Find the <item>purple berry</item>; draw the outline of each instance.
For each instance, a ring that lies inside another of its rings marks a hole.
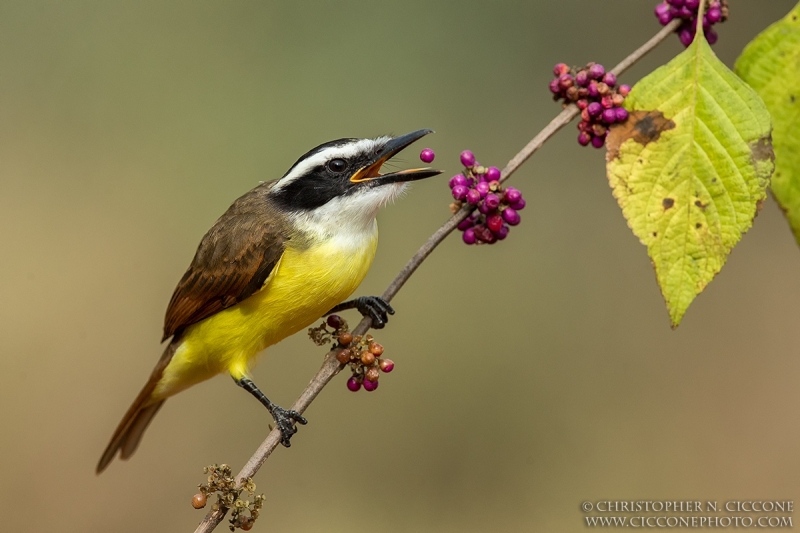
[[[501,175],[501,171],[496,167],[493,166],[488,168],[485,175],[488,181],[495,181],[500,179]]]
[[[599,95],[599,93],[596,81],[592,80],[589,85],[587,89],[588,93],[588,97],[589,96],[593,98],[597,98]]]
[[[596,136],[594,138],[593,136],[591,143],[593,147],[598,148],[598,149],[603,147],[605,141],[604,137]]]
[[[460,158],[461,163],[466,167],[472,167],[475,163],[475,156],[470,150],[466,150],[461,153]]]
[[[700,0],[685,0],[684,6],[692,10],[696,10],[699,8],[699,4]]]
[[[473,205],[477,205],[480,201],[481,195],[479,191],[475,189],[469,189],[466,195],[467,202]]]
[[[602,105],[598,102],[593,102],[588,105],[586,110],[590,116],[595,117],[601,114],[603,110]]]
[[[626,109],[621,107],[617,107],[616,109],[615,107],[616,121],[619,122],[625,122],[628,118],[629,114],[627,110]]]
[[[452,192],[453,197],[457,200],[462,201],[467,197],[470,190],[467,186],[463,185],[457,185],[453,187]]]
[[[685,0],[667,0],[668,3],[677,8],[684,6]]]
[[[658,20],[661,25],[664,26],[668,24],[672,21],[673,17],[671,13],[669,11],[665,13],[661,13],[657,15]]]
[[[502,215],[503,220],[511,226],[515,226],[519,224],[521,219],[520,216],[516,210],[510,207],[503,210]]]
[[[578,137],[578,141],[581,146],[587,146],[591,141],[592,135],[584,131],[580,132]]]
[[[503,225],[497,233],[496,231],[496,236],[498,240],[504,240],[507,236],[509,232],[510,229],[508,225]]]
[[[485,197],[488,193],[490,189],[488,182],[484,181],[481,181],[476,184],[475,189],[479,192],[481,197]]]
[[[600,80],[604,76],[605,72],[603,65],[599,64],[593,64],[589,69],[589,76],[596,80]]]
[[[420,154],[420,158],[423,162],[427,163],[431,163],[434,159],[435,158],[435,154],[433,150],[432,150],[428,148],[422,150]]]
[[[457,228],[461,231],[465,231],[470,228],[474,226],[474,220],[471,218],[473,217],[469,217],[464,220],[458,224]]]
[[[706,33],[705,31],[705,36],[709,44],[712,45],[716,43],[718,39],[718,35],[715,30],[711,29],[709,29]]]
[[[690,30],[684,29],[679,32],[679,38],[682,44],[687,47],[692,43],[694,37]]]
[[[363,383],[364,389],[369,392],[371,392],[377,389],[379,385],[379,381],[373,381],[365,379]]]
[[[484,215],[488,215],[491,211],[485,202],[481,202],[478,206],[478,212]]]
[[[587,87],[589,83],[590,79],[587,71],[581,70],[576,74],[575,79],[576,84],[581,87]]]
[[[469,245],[474,244],[475,244],[476,240],[476,236],[473,228],[468,229],[463,232],[462,237],[463,242]]]
[[[685,7],[680,7],[679,11],[678,12],[678,16],[686,20],[690,20],[693,19],[696,14],[691,10],[684,6]]]
[[[617,79],[616,75],[611,72],[609,72],[605,74],[603,78],[603,82],[607,84],[609,87],[613,87],[617,84]]]
[[[631,89],[632,88],[628,85],[624,84],[620,86],[618,90],[620,94],[624,97],[628,95],[630,93]]]
[[[500,198],[496,194],[490,193],[485,196],[484,203],[489,210],[493,210],[498,208],[500,204]]]
[[[521,198],[518,202],[513,202],[515,203],[510,204],[510,207],[516,211],[519,211],[525,208],[526,204],[525,200]]]
[[[561,93],[561,87],[560,87],[558,79],[555,79],[550,82],[549,87],[550,91],[555,94],[557,95]]]
[[[449,185],[451,189],[458,185],[467,186],[468,184],[467,178],[463,174],[459,174],[452,177],[449,181]]]
[[[665,3],[661,3],[657,5],[656,4],[655,11],[656,16],[658,16],[664,13],[669,13],[670,8],[669,4]]]
[[[481,225],[475,228],[476,232],[476,236],[479,241],[489,244],[493,244],[497,239],[493,232],[485,226]]]
[[[503,224],[503,217],[497,214],[489,216],[486,220],[486,225],[490,230],[496,234],[502,228]]]
[[[610,108],[611,109],[606,109],[603,111],[602,118],[605,123],[609,124],[613,124],[616,120],[616,114],[615,110]]]
[[[517,202],[522,199],[522,195],[520,191],[514,188],[510,187],[506,189],[504,198],[507,203],[513,203]]]
[[[555,76],[559,76],[569,71],[569,67],[565,64],[563,63],[559,63],[554,66],[553,72]]]
[[[559,77],[559,86],[564,90],[568,89],[574,85],[575,81],[573,77],[569,74],[564,74]]]
[[[361,383],[354,377],[350,377],[347,381],[346,385],[349,390],[353,392],[357,392],[361,387]]]

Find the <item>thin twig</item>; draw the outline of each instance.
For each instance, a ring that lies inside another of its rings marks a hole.
[[[425,259],[474,209],[470,206],[464,206],[433,233],[401,270],[383,294],[383,298],[390,301]],[[511,159],[502,171],[500,181],[505,181],[535,152],[550,138],[573,119],[580,112],[573,103],[567,106],[516,155]],[[302,414],[332,378],[345,367],[336,360],[337,349],[327,353],[321,367],[291,408]],[[281,438],[280,432],[276,427],[269,434],[237,475],[237,482],[241,484],[241,480],[254,476],[278,445]],[[610,71],[618,76],[639,60],[675,31],[680,22],[676,19],[663,28],[653,37],[623,60]],[[197,527],[194,533],[209,533],[226,517],[227,509],[209,512]],[[371,320],[365,317],[353,330],[353,335],[363,335],[371,327]]]

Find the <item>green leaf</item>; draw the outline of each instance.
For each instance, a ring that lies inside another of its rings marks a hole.
[[[758,92],[772,115],[774,124],[773,139],[776,158],[776,168],[771,185],[774,196],[784,210],[796,239],[800,245],[800,3],[786,17],[771,26],[759,35],[747,46],[735,65],[736,72]]]
[[[702,35],[698,35],[693,44],[675,58],[640,81],[632,90],[625,104],[630,113],[629,121],[611,128],[608,139],[607,173],[611,186],[630,228],[646,247],[653,262],[673,327],[679,324],[689,305],[721,269],[730,251],[750,226],[766,193],[766,188],[774,167],[770,136],[770,116],[760,97],[717,58]]]

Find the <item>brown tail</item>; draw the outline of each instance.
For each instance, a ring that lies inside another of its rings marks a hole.
[[[127,459],[135,452],[146,429],[163,404],[165,400],[152,401],[152,394],[165,369],[175,352],[178,342],[172,341],[167,347],[153,371],[150,378],[126,413],[116,429],[96,468],[96,473],[99,474],[111,463],[119,450],[121,459]]]

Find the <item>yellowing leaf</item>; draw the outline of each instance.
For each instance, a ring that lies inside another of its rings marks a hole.
[[[774,127],[773,138],[776,161],[776,167],[771,186],[775,197],[784,210],[796,239],[800,245],[800,3],[786,17],[769,27],[750,43],[736,62],[736,72],[758,92],[771,113]]]
[[[750,226],[765,195],[769,178],[774,168],[770,137],[770,116],[759,96],[735,75],[716,57],[703,37],[699,34],[694,43],[678,56],[643,79],[634,87],[625,102],[631,116],[627,122],[611,128],[607,143],[607,173],[611,186],[630,228],[646,247],[653,262],[673,327],[678,325],[689,305],[721,269],[730,251]]]

